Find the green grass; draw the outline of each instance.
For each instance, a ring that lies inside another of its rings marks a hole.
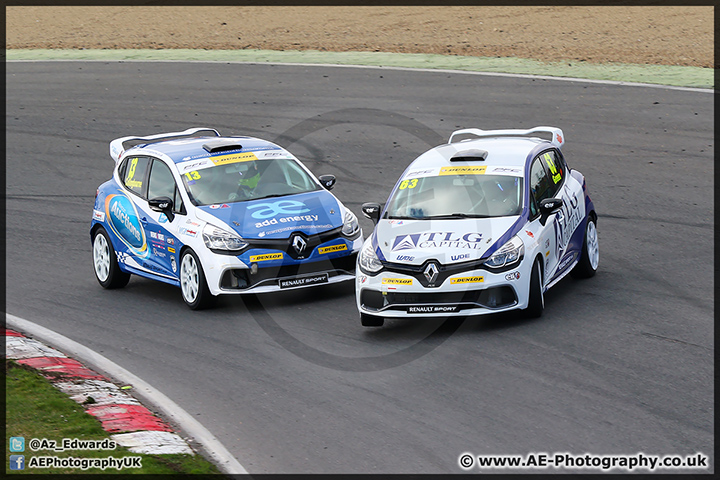
[[[27,445],[32,438],[54,440],[60,443],[62,439],[101,440],[110,438],[109,434],[103,429],[99,420],[84,411],[83,407],[56,388],[35,370],[12,361],[6,361],[6,442],[8,450],[6,454],[6,474],[76,474],[80,473],[101,474],[217,474],[221,473],[215,466],[200,455],[150,455],[133,453],[126,448],[118,446],[113,450],[84,450],[59,452],[47,450],[31,451]],[[117,459],[124,457],[141,457],[141,468],[129,468],[120,470],[113,468],[89,468],[85,470],[78,468],[28,468],[32,457],[41,457],[48,456],[61,458],[92,459],[113,457]],[[15,452],[9,452],[9,440],[11,436],[24,437],[26,442],[26,451],[17,454],[25,455],[26,470],[10,470],[9,456]]]

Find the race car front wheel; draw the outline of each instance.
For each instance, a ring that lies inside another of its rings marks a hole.
[[[589,278],[595,275],[599,262],[599,247],[596,224],[596,220],[592,217],[588,217],[583,245],[580,259],[570,274],[575,278]]]
[[[530,282],[528,305],[524,311],[526,318],[538,318],[542,315],[544,308],[544,297],[543,290],[542,273],[540,265],[540,260],[536,260],[533,265]]]
[[[104,228],[100,227],[95,232],[93,240],[93,264],[96,277],[101,286],[106,289],[121,288],[126,286],[130,278],[130,274],[120,270],[115,253],[108,235]]]
[[[203,270],[199,260],[193,250],[187,249],[182,254],[180,269],[180,280],[182,295],[185,302],[192,310],[199,310],[211,306],[212,302],[214,298],[209,291]]]

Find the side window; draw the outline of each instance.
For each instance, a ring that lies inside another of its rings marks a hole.
[[[548,151],[543,154],[542,157],[547,169],[554,188],[553,195],[556,193],[564,178],[565,173],[563,164],[561,160],[554,151]]]
[[[163,162],[155,158],[152,163],[148,184],[148,199],[160,197],[167,197],[173,200],[174,207],[173,209],[176,213],[182,210],[182,202],[173,176],[168,166]]]
[[[540,156],[535,158],[531,167],[530,174],[530,186],[532,199],[534,199],[536,206],[539,205],[540,201],[547,198],[552,198],[551,182],[547,175],[542,163],[542,156]],[[531,214],[532,212],[532,202],[531,200]]]
[[[145,157],[130,157],[125,161],[125,165],[121,167],[121,177],[124,185],[133,192],[143,197],[144,189],[144,183],[149,163],[149,158]]]

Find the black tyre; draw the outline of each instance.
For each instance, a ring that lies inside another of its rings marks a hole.
[[[599,246],[597,233],[596,222],[592,217],[588,217],[582,250],[581,258],[571,272],[571,276],[578,279],[585,278],[589,278],[595,275],[599,264]]]
[[[540,261],[536,260],[533,266],[531,274],[528,306],[524,311],[526,318],[540,318],[544,309],[544,298],[542,276],[542,271],[540,265]]]
[[[187,249],[182,254],[180,262],[180,283],[183,299],[188,306],[194,310],[198,310],[207,308],[213,305],[215,299],[209,291],[202,266],[197,256],[191,249]]]
[[[360,314],[361,322],[362,326],[369,327],[379,327],[383,326],[384,322],[384,318],[372,315],[362,313]]]
[[[130,278],[130,274],[120,270],[115,252],[107,232],[103,227],[99,227],[94,234],[92,245],[93,253],[93,264],[96,277],[102,287],[108,289],[121,288],[127,285]]]

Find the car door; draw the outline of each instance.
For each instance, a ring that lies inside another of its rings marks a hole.
[[[542,199],[555,198],[562,184],[562,177],[558,177],[556,172],[554,178],[552,172],[548,167],[548,159],[551,151],[546,151],[537,155],[531,162],[529,183],[530,193],[530,220],[525,233],[536,241],[543,258],[544,264],[544,283],[547,285],[554,274],[558,263],[560,245],[558,235],[558,217],[563,215],[559,212],[549,216],[545,221],[544,226],[540,213],[539,206]]]
[[[565,274],[579,256],[582,248],[584,228],[580,228],[585,217],[585,204],[582,183],[572,175],[568,175],[567,168],[563,158],[558,152],[552,151],[543,154],[543,161],[551,179],[556,179],[558,188],[555,197],[563,199],[563,205],[561,209],[556,215],[556,221],[554,226],[556,235],[556,253],[557,265],[551,277],[559,278]]]
[[[184,219],[185,209],[174,178],[169,166],[157,158],[152,158],[149,171],[146,197],[143,201],[142,210],[140,221],[146,233],[150,255],[151,269],[158,274],[178,279],[178,267],[179,263],[178,254],[181,245],[177,237],[180,218]],[[173,213],[170,217],[164,213],[153,210],[149,207],[148,200],[164,196],[173,200]]]

